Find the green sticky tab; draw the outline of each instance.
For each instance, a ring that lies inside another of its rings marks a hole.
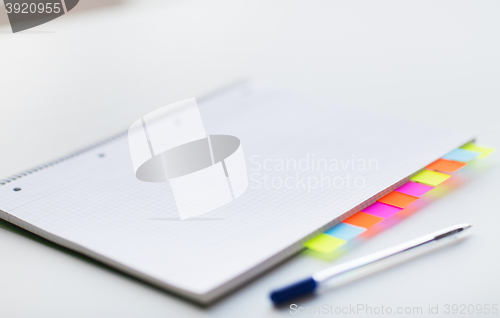
[[[473,151],[481,153],[482,154],[477,157],[479,158],[485,158],[495,151],[497,149],[491,148],[478,146],[471,142],[461,147],[461,148],[466,150]]]
[[[333,252],[345,244],[346,244],[346,241],[323,233],[304,243],[305,247],[318,252],[322,253],[329,254]]]
[[[424,170],[413,177],[409,180],[433,186],[437,186],[438,185],[449,178],[450,178],[450,175],[434,171],[428,170]]]

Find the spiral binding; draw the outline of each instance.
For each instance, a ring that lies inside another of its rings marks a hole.
[[[68,160],[76,156],[89,151],[98,147],[102,145],[117,139],[127,134],[127,131],[123,131],[113,136],[100,141],[89,146],[81,149],[77,151],[58,159],[50,161],[46,163],[24,171],[4,179],[0,179],[0,187],[6,185],[11,182],[29,175],[33,173],[47,168]]]
[[[49,162],[25,171],[19,173],[10,177],[4,179],[0,179],[0,187],[6,185],[11,182],[29,175],[40,170],[44,169],[59,163],[67,160],[81,154],[89,151],[111,141],[119,138],[127,134],[128,130],[117,134],[111,137],[96,143],[63,157]],[[241,89],[245,89],[245,84],[248,83],[248,79],[241,79],[236,81],[202,96],[196,100],[201,101],[205,101],[215,96],[219,93],[232,88],[241,86]]]

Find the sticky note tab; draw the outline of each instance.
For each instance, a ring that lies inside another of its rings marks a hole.
[[[378,201],[387,204],[401,208],[403,208],[410,204],[418,199],[417,197],[394,191],[379,199]]]
[[[468,162],[472,160],[481,155],[481,153],[480,152],[472,151],[460,148],[454,150],[442,157],[444,159],[458,161],[464,162]]]
[[[467,165],[465,164],[467,163],[458,161],[443,159],[438,159],[438,160],[432,163],[426,167],[426,169],[439,171],[447,173],[452,173],[456,171],[465,166]]]
[[[434,187],[424,184],[416,182],[409,181],[409,182],[398,188],[395,191],[407,194],[412,196],[419,197],[426,193],[434,188]]]
[[[484,147],[478,146],[473,143],[469,143],[465,145],[460,148],[467,150],[482,153],[477,157],[480,158],[484,158],[488,156],[496,150],[493,148]]]
[[[430,170],[424,170],[411,178],[410,180],[413,181],[433,186],[437,186],[438,185],[449,178],[451,176],[446,174]]]
[[[382,221],[384,219],[367,213],[361,212],[359,212],[343,221],[343,223],[345,223],[365,228],[367,229]]]
[[[345,240],[335,237],[322,233],[310,240],[305,243],[305,247],[318,252],[328,254],[333,252],[337,249],[346,244]]]
[[[363,212],[383,218],[388,218],[392,216],[402,210],[402,208],[378,202],[375,202],[375,203],[366,208],[365,208],[361,211]]]
[[[338,238],[348,241],[356,237],[362,233],[366,231],[366,229],[361,227],[349,224],[344,223],[340,223],[332,228],[325,232],[325,234]]]

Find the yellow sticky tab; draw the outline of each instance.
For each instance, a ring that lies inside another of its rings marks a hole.
[[[413,177],[412,176],[411,181],[422,183],[433,186],[437,186],[438,185],[449,178],[450,178],[450,175],[434,171],[428,170],[424,170]]]
[[[485,158],[495,151],[497,149],[491,148],[478,146],[471,142],[461,147],[463,149],[478,152],[482,154],[477,157],[479,158]]]
[[[333,252],[345,244],[346,244],[346,241],[323,233],[304,243],[305,247],[318,252],[328,254]]]

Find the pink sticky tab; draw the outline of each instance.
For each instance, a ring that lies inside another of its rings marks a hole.
[[[395,191],[413,196],[418,197],[419,197],[426,193],[434,188],[434,187],[424,184],[410,181],[397,189]]]
[[[375,216],[377,216],[383,218],[388,218],[392,216],[402,210],[402,209],[397,207],[378,202],[374,203],[361,211]]]

